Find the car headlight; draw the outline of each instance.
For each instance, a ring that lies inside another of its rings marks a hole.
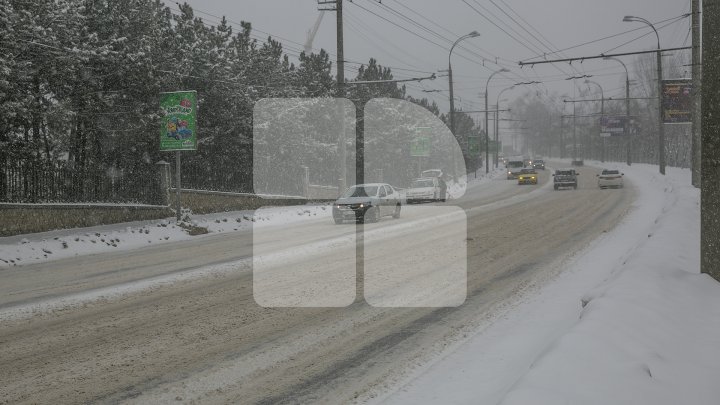
[[[365,204],[361,203],[359,206],[359,208],[364,208],[365,206]]]

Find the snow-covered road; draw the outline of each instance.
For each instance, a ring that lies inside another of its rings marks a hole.
[[[489,179],[470,189],[465,197],[450,204],[462,208],[467,218],[467,294],[463,306],[444,308],[376,308],[360,300],[343,308],[264,308],[257,305],[248,258],[252,252],[252,234],[238,231],[113,253],[78,257],[0,270],[3,305],[0,334],[0,379],[7,401],[49,402],[126,401],[141,403],[182,400],[222,403],[231,402],[346,402],[365,398],[398,381],[454,344],[464,341],[492,317],[556,275],[563,262],[620,221],[633,202],[634,188],[600,191],[594,185],[594,168],[584,168],[578,191],[553,192],[545,186],[519,186],[503,179]],[[355,233],[353,225],[334,226],[329,217],[302,221],[282,227],[266,227],[262,242],[271,244],[267,253],[278,252],[273,243],[294,254],[276,256],[271,269],[316,268],[318,281],[341,262],[335,261],[338,249],[323,253],[329,239],[339,241]],[[426,215],[408,209],[401,220],[387,219],[367,227],[367,235],[389,233],[365,247],[377,246],[389,265],[406,269],[430,263],[444,252],[436,248],[457,232],[457,224],[449,220],[421,238],[410,238]],[[402,285],[402,279],[386,279],[388,285]],[[169,282],[148,283],[158,277],[170,277]],[[402,256],[409,251],[426,253],[411,257]],[[384,299],[382,284],[375,298]],[[79,298],[67,305],[62,302],[69,297]],[[401,276],[412,281],[412,273]],[[23,312],[17,308],[36,308]]]
[[[545,288],[528,294],[512,307],[495,313],[493,318],[468,339],[449,349],[434,362],[420,367],[402,382],[365,398],[370,403],[405,404],[430,403],[465,404],[680,404],[716,404],[720,402],[720,390],[716,377],[720,371],[720,284],[698,273],[700,252],[699,191],[691,186],[689,170],[669,168],[667,177],[658,175],[656,166],[636,165],[621,168],[637,188],[639,195],[630,213],[619,226],[605,234],[565,265],[563,273]]]

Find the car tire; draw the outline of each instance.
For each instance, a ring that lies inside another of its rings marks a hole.
[[[363,223],[376,223],[380,221],[380,213],[377,207],[371,207],[365,214],[363,218]]]
[[[559,190],[559,186],[558,185],[554,185],[554,190],[557,190],[555,191]]]
[[[399,219],[401,214],[401,205],[399,204],[397,204],[394,212],[392,217],[395,219]]]
[[[578,188],[577,184],[574,184],[573,187],[574,190],[577,190],[577,186]]]
[[[344,220],[340,218],[334,218],[334,223],[337,225],[343,224]]]

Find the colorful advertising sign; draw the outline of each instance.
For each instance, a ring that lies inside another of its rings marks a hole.
[[[663,108],[663,122],[668,124],[673,123],[691,123],[692,93],[692,81],[689,79],[680,79],[676,80],[663,80],[663,100],[662,104]]]
[[[627,116],[604,116],[600,118],[601,136],[621,136],[625,135],[626,124],[627,120]]]
[[[178,92],[162,93],[160,103],[163,113],[160,140],[160,151],[172,151],[193,150],[197,150],[197,127],[196,123],[197,111],[197,93],[194,91],[182,91]]]

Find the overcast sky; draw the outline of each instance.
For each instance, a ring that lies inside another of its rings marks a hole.
[[[636,28],[635,32],[565,51],[564,56],[589,56],[607,52],[644,34],[649,35],[614,50],[620,52],[654,49],[658,43],[654,34],[645,24],[621,22],[625,15],[640,16],[654,23],[679,16],[690,11],[690,0],[465,0],[382,0],[382,5],[376,0],[345,0],[345,60],[366,63],[373,56],[382,64],[392,67],[396,78],[424,76],[447,68],[450,43],[428,31],[433,31],[452,41],[476,29],[482,36],[462,42],[467,49],[456,48],[452,58],[457,105],[466,110],[483,110],[485,84],[489,74],[503,67],[511,68],[511,73],[495,76],[490,87],[490,100],[493,105],[499,91],[520,81],[538,80],[545,83],[531,90],[572,95],[572,83],[563,79],[571,74],[591,74],[604,88],[606,97],[623,96],[624,70],[617,62],[599,60],[573,64],[577,72],[568,65],[545,65],[521,69],[516,62],[531,58],[548,49],[543,48],[522,28],[505,15],[498,5],[526,29],[555,50],[564,49]],[[317,0],[186,0],[195,10],[225,16],[232,21],[250,21],[259,32],[254,33],[264,39],[270,33],[286,45],[290,54],[297,54],[319,15]],[[436,100],[444,112],[448,110],[448,81],[446,76],[432,81],[409,84],[409,91],[415,96],[423,96]],[[689,45],[689,17],[659,30],[662,45],[666,48]],[[327,49],[334,57],[336,50],[335,13],[326,13],[312,47]],[[530,88],[526,87],[507,91],[503,98],[519,97]],[[346,75],[352,78],[357,70],[358,64],[348,64]],[[200,17],[213,24],[215,18],[198,13]],[[484,18],[481,13],[499,25],[506,33]],[[632,70],[633,56],[624,59]],[[403,19],[401,15],[413,20],[423,28]],[[423,93],[423,89],[441,92]]]

